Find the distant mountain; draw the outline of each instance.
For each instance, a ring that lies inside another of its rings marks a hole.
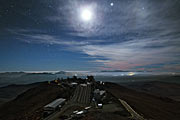
[[[130,72],[130,71],[118,70],[103,70],[101,71],[99,72]]]
[[[53,75],[53,73],[47,72],[43,72],[41,73],[28,73],[26,74],[33,75]]]
[[[137,71],[132,71],[120,70],[103,70],[99,72],[153,72],[151,71],[139,71],[141,70]]]
[[[24,72],[2,72],[4,73],[0,73],[0,75],[22,75],[27,73]]]
[[[49,74],[47,75],[52,74],[54,74],[54,72],[49,71],[51,72],[43,72],[39,71],[41,72],[4,72],[0,73],[0,75],[23,75],[28,74],[33,75],[31,74],[35,75],[33,74],[38,75],[41,74],[39,75],[45,74]],[[61,72],[62,72],[62,71],[61,70]],[[57,73],[58,73],[58,72],[57,71]]]
[[[58,72],[54,73],[56,74],[66,74],[66,72],[64,71],[60,71]]]
[[[19,72],[5,72],[1,74],[22,74],[26,73],[21,71]]]

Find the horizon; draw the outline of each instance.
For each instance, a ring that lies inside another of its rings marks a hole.
[[[79,76],[83,75],[104,76],[131,76],[146,75],[146,76],[149,75],[147,76],[156,75],[180,75],[180,72],[166,72],[162,71],[158,72],[150,71],[120,71],[112,70],[108,71],[108,70],[106,71],[102,70],[104,71],[98,70],[100,71],[71,71],[62,70],[58,71],[0,71],[0,73],[25,73],[29,74],[27,73],[36,73],[34,74],[38,73],[36,74],[41,73],[46,73],[55,74],[59,72],[71,73],[70,74],[72,75],[67,75],[67,77],[73,75],[81,75]],[[104,73],[102,74],[97,74],[99,73]]]

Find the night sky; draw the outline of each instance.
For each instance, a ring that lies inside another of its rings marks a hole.
[[[169,71],[176,72],[180,71],[180,0],[0,0],[0,71],[24,71],[57,70],[88,71],[93,70],[114,70],[116,69],[137,71],[135,70],[152,71]]]

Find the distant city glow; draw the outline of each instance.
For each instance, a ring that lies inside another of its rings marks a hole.
[[[128,75],[131,76],[135,75],[135,73],[133,72],[129,72]]]

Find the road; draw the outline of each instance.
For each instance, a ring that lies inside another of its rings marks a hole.
[[[127,104],[127,102],[121,99],[118,100],[121,102],[121,103],[125,108],[131,115],[133,119],[140,120],[146,120],[144,118],[131,108],[131,106]]]
[[[77,103],[86,105],[90,103],[91,88],[91,85],[84,86],[80,85],[78,85],[75,90],[74,94],[71,100],[69,101],[72,103]]]

